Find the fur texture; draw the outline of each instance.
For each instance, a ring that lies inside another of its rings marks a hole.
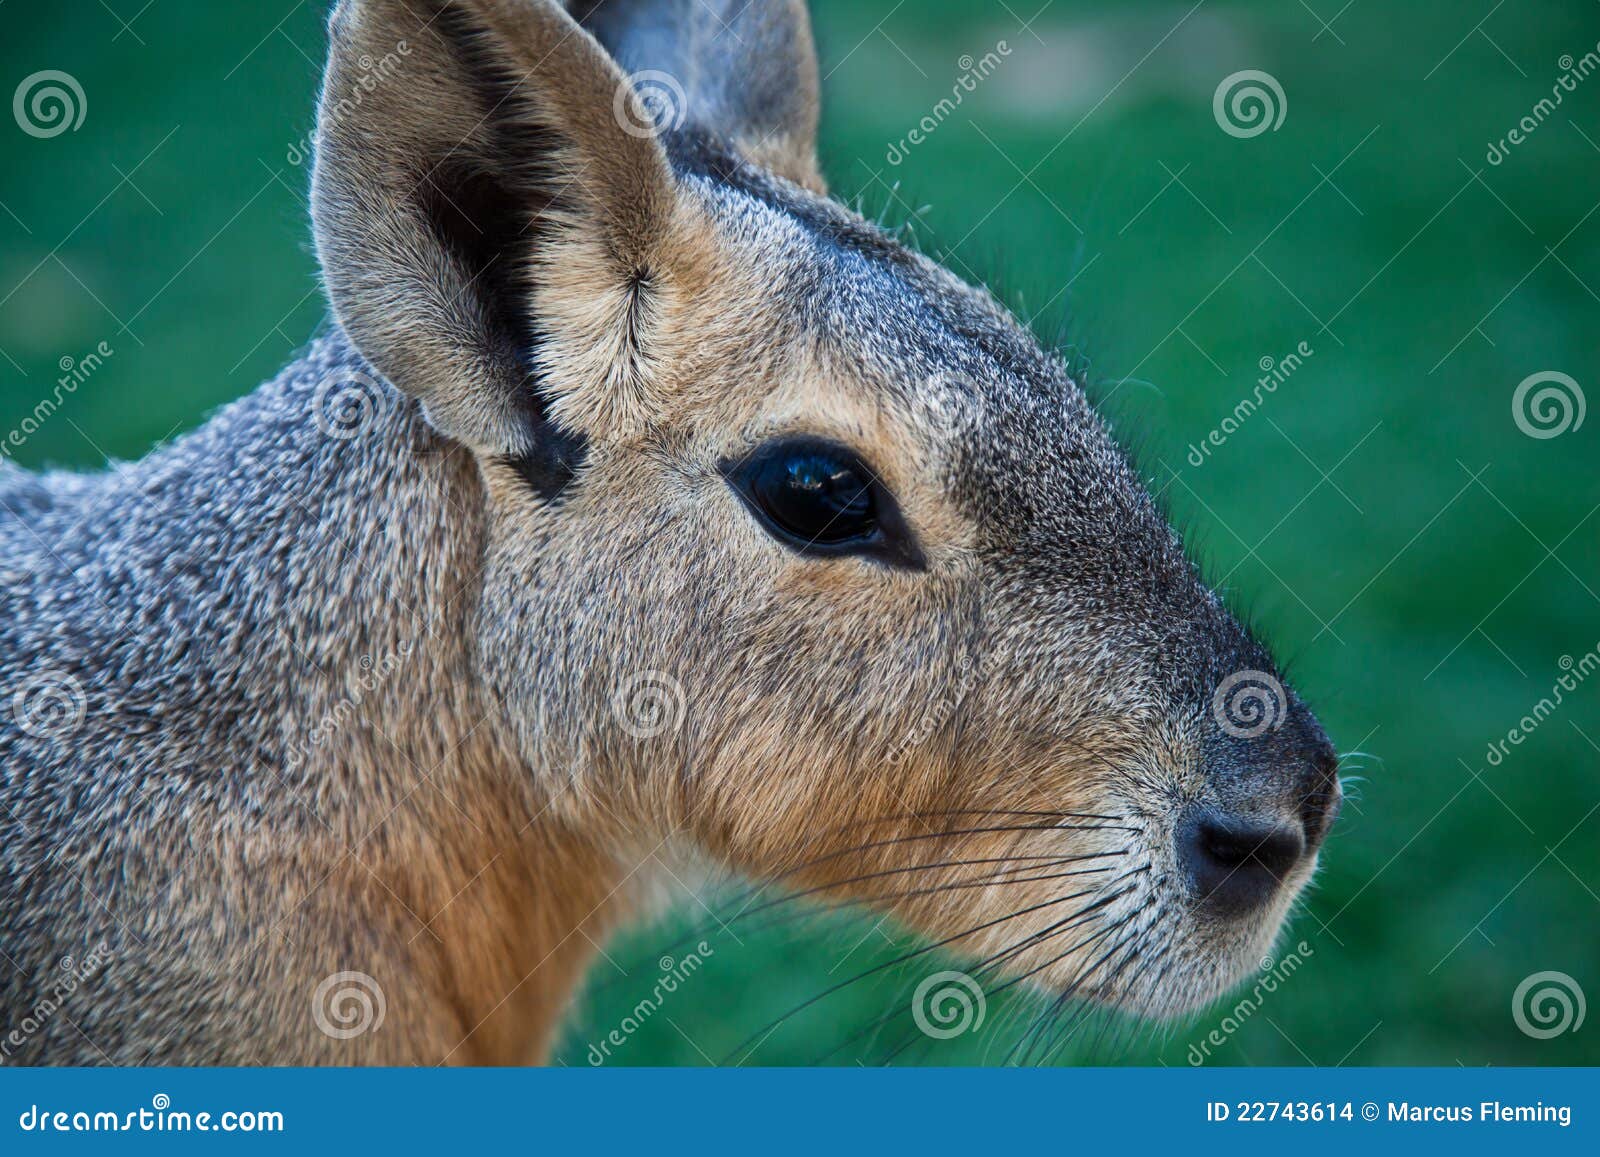
[[[97,477],[0,472],[0,686],[14,700],[0,716],[0,1031],[7,1060],[67,1063],[496,1063],[538,1060],[595,944],[637,908],[671,859],[688,854],[791,888],[877,905],[998,974],[1148,1013],[1184,1009],[1223,990],[1269,946],[1338,804],[1333,755],[1314,718],[1288,689],[1258,735],[1223,726],[1217,695],[1241,671],[1278,683],[1271,659],[1210,592],[1069,374],[993,301],[823,196],[814,158],[816,67],[802,5],[753,0],[725,36],[667,0],[560,5],[532,0],[343,0],[335,14],[313,195],[314,225],[336,322],[297,364],[172,447]],[[727,486],[718,464],[792,433],[848,444],[895,495],[929,562],[916,574],[856,558],[810,559],[771,539]],[[1194,891],[1181,851],[1186,823],[1201,812],[1294,828],[1305,844],[1268,898],[1245,913],[1219,911]],[[367,975],[383,991],[383,1024],[354,1036],[332,1031],[317,998],[341,972]],[[627,69],[686,73],[683,118],[640,136]],[[103,952],[106,963],[62,1000],[42,1002],[67,966]],[[754,66],[767,70],[745,99],[727,69]],[[388,53],[400,71],[364,86]]]

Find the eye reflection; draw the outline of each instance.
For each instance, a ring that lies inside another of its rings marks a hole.
[[[730,485],[772,537],[803,554],[825,556],[858,554],[907,569],[924,569],[926,561],[890,494],[858,456],[845,447],[815,438],[788,438],[769,443],[744,460],[723,463],[722,470]]]

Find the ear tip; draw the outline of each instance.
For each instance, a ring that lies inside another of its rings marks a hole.
[[[327,27],[331,44],[343,43],[369,29],[387,29],[403,22],[408,25],[422,22],[414,9],[403,0],[334,0],[328,12]]]
[[[354,18],[351,10],[355,7],[356,0],[334,0],[328,11],[326,24],[330,40],[344,34],[349,24]]]
[[[583,28],[594,36],[623,72],[648,81],[672,98],[673,127],[693,126],[735,143],[748,160],[809,188],[820,188],[816,150],[820,103],[820,73],[806,0],[573,0],[573,13]]]

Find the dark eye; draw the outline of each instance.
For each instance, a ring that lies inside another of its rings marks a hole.
[[[869,536],[876,528],[874,497],[870,481],[855,464],[819,449],[798,449],[766,456],[756,464],[745,479],[751,498],[768,518],[792,536],[808,543],[833,545]]]
[[[770,534],[800,553],[821,556],[858,554],[903,567],[923,569],[924,558],[890,494],[873,473],[848,449],[819,439],[784,439],[761,447],[749,458],[722,463],[722,470],[729,483]]]

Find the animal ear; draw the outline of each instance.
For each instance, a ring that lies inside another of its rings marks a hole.
[[[633,76],[637,86],[653,101],[656,118],[715,133],[750,160],[820,193],[825,191],[816,156],[820,95],[817,57],[805,0],[569,0],[574,14]]]
[[[628,330],[664,249],[677,193],[660,142],[626,127],[639,99],[614,61],[556,0],[340,0],[331,18],[329,63],[320,105],[312,206],[317,249],[335,314],[362,353],[395,385],[419,399],[435,427],[481,452],[530,464],[563,484],[583,446],[550,422],[541,380],[541,350],[547,339],[534,306],[543,272],[560,260],[568,309],[586,319],[590,348]]]

